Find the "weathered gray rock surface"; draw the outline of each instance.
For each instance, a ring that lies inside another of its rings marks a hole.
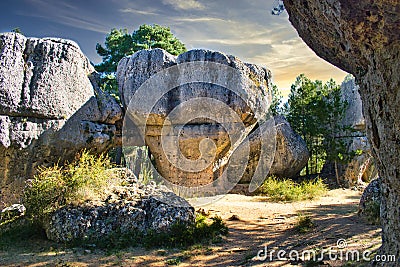
[[[369,184],[364,190],[359,203],[359,209],[358,213],[361,215],[365,215],[366,209],[368,209],[377,204],[379,205],[381,201],[381,190],[380,188],[381,184],[381,180],[382,179],[379,178],[372,180]]]
[[[284,178],[295,178],[306,165],[309,158],[309,152],[305,142],[290,126],[290,125],[283,116],[275,116],[274,118],[276,130],[276,145],[274,158],[269,174]],[[250,148],[250,156],[249,163],[243,176],[241,182],[250,182],[254,174],[255,169],[260,160],[261,136],[265,133],[262,133],[258,130],[257,130],[249,136]]]
[[[66,206],[54,212],[44,224],[47,237],[51,240],[59,242],[68,242],[76,240],[88,240],[93,241],[100,240],[115,235],[130,235],[145,234],[151,231],[157,233],[168,233],[173,225],[180,224],[184,226],[188,226],[193,224],[195,219],[194,209],[188,202],[169,191],[164,187],[157,186],[154,184],[144,185],[140,183],[135,179],[129,178],[126,186],[119,186],[114,188],[111,194],[106,197],[103,201],[92,202],[86,203],[81,206]]]
[[[356,83],[354,77],[353,79],[345,80],[341,85],[341,100],[347,102],[348,104],[344,117],[342,120],[342,124],[348,126],[352,127],[354,129],[359,131],[364,132],[366,128],[365,123],[365,119],[363,114],[363,110],[362,101],[359,92],[359,87]]]
[[[343,166],[343,185],[350,187],[355,185],[364,184],[377,178],[377,172],[376,165],[371,153],[371,148],[367,138],[365,119],[363,113],[363,107],[361,98],[359,92],[359,86],[356,84],[355,79],[351,79],[342,83],[341,88],[342,100],[347,101],[348,103],[348,108],[342,121],[342,125],[351,127],[356,131],[344,134],[347,138],[346,139],[347,148],[348,152],[362,151],[362,155],[355,156],[351,162]]]
[[[205,50],[192,50],[175,57],[160,49],[139,51],[130,57],[123,58],[118,65],[117,77],[123,104],[127,110],[127,114],[134,117],[136,124],[147,127],[145,141],[155,158],[156,166],[160,174],[168,180],[176,184],[188,186],[199,186],[211,183],[214,178],[214,172],[218,160],[229,155],[229,150],[236,145],[233,141],[239,143],[256,124],[258,119],[266,116],[268,110],[270,81],[271,73],[264,68],[255,65],[244,63],[235,57],[216,52]],[[173,133],[168,136],[167,144],[162,145],[162,138],[166,136],[162,131],[165,121],[170,119]],[[146,80],[151,77],[156,79],[153,85],[146,88],[143,98],[134,98],[134,94],[140,94]],[[177,107],[182,104],[201,99],[183,107],[172,119],[166,117]],[[188,159],[193,160],[191,164],[186,165],[177,155],[181,152]],[[204,139],[213,140],[212,144],[208,143],[202,152],[200,148]],[[195,169],[205,162],[209,164],[201,170]],[[206,158],[209,151],[213,158]],[[240,93],[231,87],[240,88]],[[183,129],[178,133],[173,129]],[[178,136],[180,141],[173,143]],[[236,139],[229,139],[236,134]]]
[[[36,166],[50,164],[72,159],[79,150],[86,148],[101,152],[119,142],[117,136],[116,122],[122,119],[122,110],[113,98],[100,90],[95,82],[96,74],[88,59],[84,56],[76,43],[68,40],[49,38],[40,39],[34,38],[27,38],[22,35],[14,33],[0,34],[0,186],[1,190],[0,206],[18,201],[20,195],[26,179],[32,177]]]
[[[381,220],[382,224],[382,246],[379,253],[386,255],[395,255],[396,259],[400,259],[400,218],[399,214],[400,184],[400,158],[398,154],[400,147],[400,93],[400,37],[399,32],[400,10],[400,2],[379,0],[375,1],[316,0],[297,1],[293,0],[284,0],[285,6],[288,11],[290,20],[304,41],[321,57],[355,76],[360,87],[360,91],[367,128],[367,135],[371,145],[371,149],[377,165],[382,182]],[[383,263],[387,266],[399,266],[399,261],[391,263]]]

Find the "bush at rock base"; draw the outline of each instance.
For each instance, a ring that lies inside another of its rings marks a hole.
[[[194,208],[187,202],[164,187],[153,183],[146,185],[138,182],[135,176],[128,169],[115,169],[106,156],[94,156],[84,151],[74,162],[61,166],[56,165],[52,167],[41,168],[39,173],[27,186],[24,195],[24,203],[27,208],[26,216],[13,223],[9,223],[6,228],[1,227],[2,235],[0,239],[5,238],[16,229],[20,229],[18,221],[37,226],[35,232],[23,234],[29,236],[38,232],[45,233],[48,239],[65,244],[82,246],[94,244],[97,248],[116,249],[132,246],[159,247],[183,247],[202,242],[215,242],[221,240],[222,235],[226,235],[228,230],[221,218],[217,217],[210,218],[200,215],[195,216]]]
[[[24,198],[23,202],[27,209],[27,216],[37,220],[42,220],[45,215],[69,204],[80,204],[90,199],[91,200],[101,198],[111,186],[121,182],[121,181],[111,169],[112,165],[109,159],[104,155],[96,156],[92,155],[87,151],[83,151],[77,160],[64,166],[55,165],[51,167],[40,167],[38,175],[28,182],[24,192]]]

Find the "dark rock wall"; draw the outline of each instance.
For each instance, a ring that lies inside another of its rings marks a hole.
[[[307,0],[301,1],[285,0],[285,5],[288,11],[291,22],[305,42],[321,57],[342,69],[353,74],[360,86],[360,94],[362,99],[368,137],[372,147],[372,152],[377,163],[380,176],[382,180],[382,197],[381,212],[383,232],[382,231],[383,244],[380,251],[385,254],[395,254],[400,260],[400,158],[398,154],[400,150],[400,50],[400,2],[392,0],[364,1],[322,0]],[[392,265],[397,267],[397,263]]]

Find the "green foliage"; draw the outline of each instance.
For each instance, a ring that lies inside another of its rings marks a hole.
[[[131,36],[126,28],[124,29],[112,29],[110,33],[106,36],[104,47],[101,44],[97,43],[96,48],[97,53],[102,57],[102,62],[94,67],[103,74],[100,83],[100,87],[105,91],[109,93],[116,98],[119,103],[120,101],[118,86],[115,75],[119,61],[125,56],[129,56],[142,49],[161,48],[174,55],[180,54],[186,51],[184,44],[177,39],[172,33],[169,27],[160,26],[156,24],[152,25],[142,24]]]
[[[323,111],[327,113],[324,118],[323,125],[322,133],[324,137],[324,149],[326,153],[326,158],[331,161],[347,161],[346,154],[346,145],[340,137],[340,134],[346,131],[346,127],[342,126],[339,122],[343,119],[345,112],[348,106],[348,103],[341,100],[341,90],[339,85],[338,87],[332,79],[324,85],[325,96],[323,99]]]
[[[220,241],[221,235],[227,235],[229,230],[221,218],[217,216],[210,219],[202,215],[197,215],[196,220],[194,225],[188,227],[177,224],[172,227],[170,232],[161,234],[157,233],[149,233],[145,238],[143,244],[147,247],[157,247],[161,246],[168,247],[185,247],[201,242],[206,241],[210,241],[214,243]]]
[[[96,50],[98,54],[103,58],[103,62],[96,66],[95,66],[97,71],[107,73],[112,73],[116,71],[117,66],[119,62],[124,56],[132,54],[135,52],[133,42],[132,36],[128,33],[127,29],[122,29],[118,30],[113,28],[110,33],[106,37],[105,43],[105,47],[104,47],[98,43],[96,46]]]
[[[266,196],[272,201],[294,201],[309,200],[317,198],[324,195],[328,190],[326,184],[320,178],[313,180],[308,181],[304,181],[301,183],[297,183],[292,180],[288,179],[279,179],[275,177],[268,177],[264,182],[262,186],[258,190],[258,194]]]
[[[306,233],[315,228],[315,224],[310,216],[301,214],[299,214],[297,218],[297,221],[295,225],[295,229],[300,233]]]
[[[111,184],[119,181],[112,173],[110,169],[112,165],[107,157],[103,155],[97,156],[91,155],[88,151],[83,151],[79,158],[71,164],[67,164],[63,166],[56,165],[51,167],[43,167],[39,168],[39,172],[25,189],[23,203],[27,209],[26,214],[31,218],[39,222],[44,219],[47,214],[65,205],[82,203],[89,199],[93,199],[100,198],[105,192],[105,188],[109,187]]]
[[[11,32],[15,33],[20,33],[18,34],[24,35],[24,34],[19,27],[17,27],[11,30]]]
[[[174,265],[176,266],[180,264],[191,257],[192,256],[188,253],[183,253],[185,254],[179,255],[179,256],[175,258],[169,259],[166,260],[165,263],[170,266]]]
[[[346,148],[344,142],[339,138],[341,133],[345,132],[348,127],[341,126],[340,121],[342,120],[347,108],[347,103],[342,101],[340,95],[340,87],[332,79],[324,84],[320,81],[312,81],[302,74],[296,78],[296,82],[292,85],[288,100],[284,107],[284,113],[288,121],[296,132],[300,134],[305,141],[310,152],[310,159],[306,167],[306,174],[319,173],[325,161],[325,160],[336,161],[340,161],[346,153]]]
[[[282,112],[281,108],[282,100],[283,97],[281,92],[276,85],[272,85],[271,94],[272,92],[272,102],[269,108],[269,111],[272,116],[275,116],[281,114]]]
[[[107,92],[116,99],[119,104],[121,101],[120,99],[118,86],[116,78],[114,74],[106,74],[101,77],[100,83],[100,87],[103,91]]]
[[[366,203],[364,213],[366,217],[368,222],[375,225],[380,225],[381,221],[380,220],[380,202],[376,201],[370,201]]]
[[[160,26],[156,24],[152,25],[142,24],[131,36],[126,29],[112,29],[110,33],[106,37],[104,48],[99,42],[96,46],[96,52],[102,57],[103,62],[96,66],[97,71],[109,74],[114,73],[120,60],[125,56],[130,55],[137,51],[144,49],[161,48],[174,55],[180,54],[186,51],[184,44],[177,39],[172,33],[169,27]]]
[[[186,51],[184,44],[177,39],[171,32],[170,28],[161,26],[156,24],[150,25],[142,24],[139,29],[133,32],[132,37],[136,50],[146,49],[161,48],[174,55],[178,55]]]

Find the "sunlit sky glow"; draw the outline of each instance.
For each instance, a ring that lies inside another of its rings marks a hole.
[[[103,43],[106,35],[113,28],[127,28],[131,33],[142,24],[158,24],[170,27],[173,33],[185,44],[188,49],[197,48],[203,48],[215,50],[234,55],[247,62],[263,65],[272,71],[274,81],[286,96],[291,85],[300,73],[304,73],[311,79],[327,80],[333,77],[339,84],[344,78],[346,73],[317,57],[298,36],[295,30],[290,23],[286,12],[279,16],[272,16],[270,12],[276,1],[267,0],[114,0],[3,0],[0,3],[2,14],[0,21],[0,32],[5,32],[17,27],[21,29],[26,36],[41,37],[58,37],[71,39],[77,42],[83,51],[93,63],[97,64],[102,60],[95,52],[96,43]]]

